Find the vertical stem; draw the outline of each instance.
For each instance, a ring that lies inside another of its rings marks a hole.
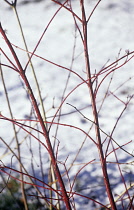
[[[12,6],[12,7],[15,13],[18,23],[21,34],[24,44],[27,54],[29,61],[29,63],[31,67],[32,71],[36,86],[36,88],[38,92],[39,98],[40,103],[42,112],[42,116],[45,122],[46,122],[46,114],[45,109],[43,104],[42,95],[41,97],[41,92],[37,77],[35,71],[31,58],[28,52],[28,48],[25,38],[23,31],[23,30],[19,17],[16,7],[16,5]],[[54,170],[52,166],[51,165],[51,156],[50,159],[50,168],[52,176],[53,177],[55,177]],[[52,197],[52,191],[50,191],[50,197]],[[52,209],[52,204],[50,204],[50,210]],[[45,125],[47,129],[47,122]],[[57,185],[57,184],[58,183],[54,184]],[[56,196],[58,196],[57,193]],[[52,183],[52,180],[51,181]]]
[[[17,19],[21,34],[24,44],[27,54],[29,61],[32,71],[35,82],[39,97],[39,99],[42,111],[42,116],[43,114],[44,121],[46,121],[46,114],[45,109],[44,107],[42,98],[40,89],[36,74],[34,68],[33,64],[31,60],[30,56],[28,52],[28,48],[25,38],[22,27],[19,17],[16,7],[16,5],[11,7],[13,8],[13,9],[15,13]],[[47,127],[47,124],[46,125]]]
[[[9,98],[7,92],[7,90],[4,78],[3,72],[0,64],[0,72],[1,76],[4,89],[7,103],[9,111],[11,118],[12,120],[13,118],[12,110],[11,108]],[[18,151],[18,155],[19,163],[20,171],[23,172],[22,169],[22,164],[20,164],[21,162],[21,160],[20,147],[18,138],[16,128],[14,124],[14,123],[12,124],[13,128],[15,137],[17,150]],[[25,208],[25,210],[28,210],[27,198],[26,197],[24,185],[23,178],[23,173],[20,173],[20,179],[22,180],[21,184],[21,188],[22,196]]]
[[[103,175],[105,187],[106,187],[107,194],[109,198],[110,203],[112,208],[112,210],[116,210],[116,206],[114,200],[110,186],[109,179],[107,171],[107,167],[105,158],[104,157],[101,141],[101,137],[99,127],[98,113],[97,112],[96,103],[93,91],[93,88],[91,78],[91,74],[89,58],[88,50],[87,35],[87,23],[85,11],[84,4],[84,0],[80,0],[81,9],[82,13],[82,17],[83,35],[83,41],[84,49],[85,59],[87,75],[89,82],[88,80],[88,84],[91,100],[92,108],[94,119],[96,135],[96,138],[98,146],[98,150],[100,158]]]
[[[55,173],[59,183],[61,190],[63,198],[64,204],[65,202],[66,209],[71,210],[71,208],[68,195],[67,194],[64,183],[62,179],[60,171],[54,154],[52,146],[50,141],[49,134],[47,130],[42,117],[37,103],[30,85],[23,69],[15,52],[3,29],[1,23],[0,25],[0,32],[5,40],[13,56],[18,67],[18,68],[20,75],[24,82],[26,86],[30,97],[35,111],[38,119],[40,123],[42,130],[43,131],[46,142],[51,159],[54,170]]]

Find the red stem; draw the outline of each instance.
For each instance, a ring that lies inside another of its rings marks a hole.
[[[56,159],[54,155],[53,149],[50,141],[49,134],[50,133],[48,133],[43,120],[40,112],[35,98],[32,90],[24,71],[14,50],[4,31],[0,22],[0,31],[8,46],[13,56],[18,67],[19,73],[22,78],[23,79],[28,91],[30,97],[34,108],[38,119],[42,128],[43,134],[44,132],[44,137],[45,137],[49,153],[49,154],[51,158],[52,163],[54,170],[55,173],[62,191],[63,199],[67,209],[70,210],[71,210],[71,208],[68,196],[66,191],[65,186],[62,179]]]
[[[93,113],[95,126],[96,133],[96,137],[98,145],[98,150],[100,158],[103,175],[105,187],[106,187],[107,194],[109,198],[110,203],[112,208],[112,210],[116,210],[117,209],[115,204],[114,200],[110,186],[109,179],[107,171],[107,167],[105,158],[104,157],[101,140],[99,125],[98,116],[96,105],[96,103],[93,90],[91,78],[91,74],[89,58],[88,50],[87,37],[87,24],[85,11],[84,4],[84,0],[80,0],[81,9],[82,13],[82,17],[83,35],[83,41],[85,57],[86,66],[87,76],[88,76],[89,84],[88,84],[91,100]]]

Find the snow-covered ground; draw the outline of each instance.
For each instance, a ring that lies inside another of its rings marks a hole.
[[[91,70],[92,75],[99,72],[104,65],[108,65],[120,57],[134,50],[134,1],[130,0],[110,1],[102,0],[89,21],[88,28],[88,41]],[[72,182],[76,173],[83,165],[95,159],[94,164],[87,165],[79,174],[76,180],[75,190],[86,196],[88,196],[98,200],[104,204],[108,202],[103,185],[103,181],[97,149],[93,143],[88,137],[85,141],[85,133],[72,127],[59,126],[56,138],[56,146],[55,151],[58,150],[58,161],[66,162],[66,167],[68,168],[76,156],[84,140],[83,147],[69,173]],[[86,79],[84,55],[82,42],[78,30],[76,30],[72,14],[62,8],[56,16],[48,28],[35,53],[41,57],[65,67],[70,68],[84,79]],[[100,86],[96,98],[98,110],[107,91],[106,99],[99,113],[100,128],[106,133],[110,135],[118,118],[121,113],[128,98],[134,94],[134,59],[132,58],[129,62],[109,75]],[[69,71],[63,68],[60,68],[40,58],[34,56],[32,60],[40,86],[46,112],[47,121],[51,121],[53,116],[60,104],[68,76]],[[33,51],[47,25],[59,7],[50,1],[41,1],[37,3],[31,2],[23,5],[21,0],[18,3],[17,9],[27,43],[29,51]],[[88,132],[92,124],[90,120],[93,120],[90,97],[86,84],[82,84],[67,97],[62,107],[60,123],[72,125],[82,129],[83,131]],[[2,67],[14,118],[17,119],[29,119],[31,108],[31,104],[28,98],[20,76],[15,72],[5,67]],[[42,156],[43,166],[46,174],[48,158],[46,151],[42,148],[41,153],[37,140],[28,138],[24,140],[26,133],[22,130],[18,134],[21,145],[21,154],[23,163],[31,175],[33,173],[31,166],[32,161],[39,178],[41,178],[40,163],[40,153]],[[117,143],[121,146],[132,140],[133,141],[122,148],[134,155],[134,132],[133,128],[134,120],[134,100],[132,99],[116,127],[112,136]],[[0,20],[4,29],[10,41],[15,45],[24,48],[17,21],[13,12],[5,2],[0,0]],[[121,168],[128,188],[134,181],[134,168],[133,164],[125,164],[133,161],[133,157],[121,149],[117,149],[118,162],[122,163]],[[108,171],[114,195],[118,195],[125,190],[118,168],[116,164],[108,163]],[[0,120],[0,137],[2,137],[14,149],[16,144],[13,139],[13,135],[12,123]],[[3,116],[10,117],[2,84],[0,80],[0,110]],[[83,81],[75,74],[71,73],[65,96]],[[7,149],[4,144],[0,141],[0,154],[2,162],[6,165],[11,163],[12,154],[7,153]],[[76,209],[96,209],[92,202],[81,198],[76,198]],[[32,74],[31,69],[29,65],[26,72],[29,80],[38,102],[38,94]],[[17,54],[24,69],[28,59],[25,52],[15,48]],[[96,0],[85,0],[87,17],[89,16],[97,2]],[[73,0],[72,5],[73,9],[76,14],[81,17],[80,5],[78,0]],[[0,38],[0,46],[9,57],[14,61],[1,35]],[[54,140],[56,125],[53,125],[50,132],[50,137],[53,144]],[[113,152],[106,159],[110,162],[117,162]],[[104,133],[102,133],[102,143],[105,139],[104,150],[107,147],[108,139]],[[1,63],[7,63],[7,61],[1,52]],[[95,140],[94,128],[88,134]],[[105,75],[103,73],[98,79],[97,86]],[[17,163],[17,159],[13,158],[13,167]],[[64,168],[59,163],[59,166],[64,173]],[[75,108],[81,110],[81,115]],[[125,61],[126,58],[119,63],[119,65]],[[79,26],[81,30],[81,24],[78,22]],[[115,143],[114,147],[119,147]],[[110,145],[109,152],[112,150]],[[82,114],[87,118],[85,120]],[[29,150],[32,149],[32,154]],[[123,208],[118,206],[119,209]],[[40,137],[43,142],[44,140]]]

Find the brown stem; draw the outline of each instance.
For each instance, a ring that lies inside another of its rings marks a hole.
[[[58,165],[57,164],[56,159],[54,155],[53,149],[50,141],[49,134],[47,131],[46,127],[43,120],[40,112],[35,98],[32,90],[24,71],[14,50],[4,31],[1,24],[0,25],[0,31],[8,46],[13,56],[18,67],[18,68],[20,75],[24,82],[26,86],[30,97],[34,108],[38,119],[40,123],[47,145],[50,157],[51,157],[52,164],[54,169],[54,171],[59,182],[60,187],[62,192],[63,198],[65,204],[67,209],[70,210],[71,210],[71,208],[68,195],[67,194],[64,183],[61,176]]]
[[[87,23],[85,11],[84,4],[84,0],[80,0],[81,9],[82,13],[82,17],[83,35],[83,41],[85,57],[86,67],[87,75],[89,82],[88,80],[88,84],[91,100],[93,113],[95,126],[96,136],[98,146],[98,150],[100,158],[103,175],[105,187],[106,187],[107,194],[109,198],[110,203],[112,208],[112,210],[116,210],[116,206],[114,200],[110,186],[109,179],[107,171],[107,167],[105,158],[104,157],[101,141],[100,131],[99,126],[98,114],[97,111],[95,98],[94,96],[92,83],[91,78],[91,74],[89,58],[88,50],[87,35]]]

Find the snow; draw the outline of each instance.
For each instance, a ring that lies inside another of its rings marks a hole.
[[[89,21],[88,28],[88,36],[89,52],[92,75],[101,70],[104,65],[108,65],[125,54],[134,50],[134,44],[133,40],[134,34],[134,29],[133,25],[134,21],[134,1],[121,0],[117,2],[116,0],[108,1],[102,0]],[[78,31],[75,31],[73,19],[72,15],[64,9],[61,9],[56,16],[48,28],[35,53],[35,54],[74,71],[86,80],[84,56],[83,51],[83,46]],[[119,116],[123,109],[128,97],[133,95],[134,70],[134,62],[132,58],[128,63],[108,76],[101,85],[98,91],[96,98],[98,110],[108,89],[107,96],[101,109],[99,115],[99,120],[101,129],[110,135],[115,124]],[[40,58],[33,56],[32,60],[39,83],[48,121],[51,122],[52,118],[61,102],[63,92],[67,79],[69,71],[51,64]],[[104,204],[108,203],[105,194],[103,197],[102,188],[98,185],[103,185],[102,174],[99,163],[99,158],[97,149],[90,139],[87,138],[82,149],[69,174],[71,181],[72,181],[79,168],[83,166],[83,164],[95,159],[96,163],[90,164],[84,168],[77,178],[77,182],[80,192],[87,196],[92,196]],[[19,1],[17,9],[27,42],[29,51],[32,52],[47,25],[59,7],[48,1],[42,1],[39,3],[31,3],[24,5]],[[88,132],[93,120],[89,92],[86,84],[82,84],[71,93],[66,99],[62,107],[62,114],[73,112],[73,114],[63,115],[61,118],[60,123],[72,125],[82,129],[83,131]],[[3,67],[4,76],[11,104],[13,115],[15,119],[27,119],[31,112],[31,103],[29,100],[22,80],[18,74],[10,69]],[[58,129],[58,134],[56,137],[56,142],[55,153],[58,149],[58,160],[66,163],[67,169],[74,159],[85,138],[85,133],[77,129],[61,125]],[[131,140],[133,141],[124,147],[129,153],[134,154],[133,149],[133,145],[134,133],[133,128],[134,120],[133,116],[134,110],[134,101],[133,97],[130,103],[120,120],[112,136],[119,145],[123,145]],[[33,163],[36,170],[38,170],[38,177],[42,176],[38,165],[40,165],[39,150],[39,145],[36,139],[28,139],[24,140],[26,133],[22,131],[18,134],[20,142],[23,141],[21,145],[21,154],[23,163],[32,175],[31,162],[31,158],[34,157]],[[4,1],[0,1],[0,10],[1,20],[3,28],[7,30],[7,35],[10,41],[15,45],[24,48],[23,44],[15,16],[13,12]],[[124,189],[118,169],[116,164],[109,163],[108,170],[114,193],[119,195]],[[0,136],[9,144],[13,138],[12,124],[1,119]],[[1,81],[0,86],[0,111],[5,117],[10,117]],[[65,96],[83,81],[76,75],[71,72],[69,83]],[[26,73],[36,98],[39,104],[39,98],[31,70],[30,66],[28,66]],[[133,157],[129,155],[119,148],[117,151],[119,162],[125,163],[133,161]],[[80,199],[76,198],[76,209],[97,208],[90,202],[85,202],[83,198]],[[4,164],[11,164],[11,154],[3,155],[6,148],[1,141],[0,146],[1,159]],[[17,48],[14,48],[24,69],[28,60],[25,52]],[[46,150],[42,147],[41,152],[44,170],[46,175],[48,156]],[[85,1],[87,14],[87,18],[97,2],[98,1]],[[1,47],[13,61],[14,61],[2,37],[0,35],[0,43]],[[79,4],[78,1],[72,1],[73,8],[76,14],[81,17]],[[56,129],[56,125],[53,125],[50,134],[51,141],[53,144]],[[107,161],[116,162],[114,152],[108,156]],[[102,143],[105,139],[104,149],[107,147],[108,139],[104,133],[102,133]],[[125,171],[124,176],[127,184],[129,185],[129,172]],[[90,132],[91,138],[96,139],[93,127]],[[7,63],[2,52],[1,54],[1,63]],[[128,165],[129,171],[133,174],[133,165]],[[10,147],[15,150],[16,144],[14,140]],[[87,108],[81,110],[82,115],[76,111],[75,107],[79,110],[87,106]],[[103,73],[98,79],[98,85],[103,78]],[[75,46],[74,61],[72,62],[74,45]],[[13,157],[13,166],[18,162]],[[64,167],[59,163],[59,166],[64,173]],[[41,142],[45,140],[40,136]],[[83,119],[82,113],[87,118]],[[81,23],[78,24],[81,30]],[[115,143],[114,147],[119,147]],[[120,166],[123,169],[125,165]],[[113,149],[110,147],[109,152]],[[33,132],[37,137],[37,133]],[[67,181],[67,177],[63,178]],[[34,114],[31,118],[34,119]],[[122,60],[119,64],[123,63]],[[32,153],[30,151],[31,147]]]

